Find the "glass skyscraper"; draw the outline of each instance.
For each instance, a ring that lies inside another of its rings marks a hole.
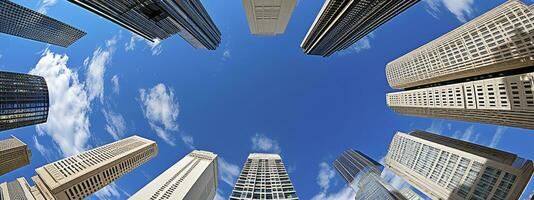
[[[350,187],[356,192],[356,200],[380,199],[383,200],[404,200],[405,198],[397,191],[380,177],[381,171],[384,167],[382,165],[360,152],[350,149],[343,153],[340,157],[335,160],[334,165],[335,168],[347,182]]]
[[[47,122],[49,106],[49,99],[47,85],[45,80],[43,77],[31,75],[8,72],[0,72],[0,131]]]

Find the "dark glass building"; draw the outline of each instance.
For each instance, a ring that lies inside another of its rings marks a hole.
[[[0,0],[0,32],[11,35],[33,40],[47,43],[64,47],[67,47],[82,37],[86,35],[86,33],[71,26],[59,21],[42,14],[19,5],[7,0]]]
[[[349,149],[342,154],[334,163],[334,167],[342,177],[346,180],[348,184],[356,193],[356,200],[380,199],[383,200],[406,200],[403,196],[391,186],[383,180],[380,176],[383,166],[359,151]]]
[[[47,85],[45,80],[43,77],[31,75],[7,72],[0,72],[0,131],[47,122],[49,106],[49,99]]]
[[[301,44],[301,46],[306,54],[315,55],[319,55],[325,57],[332,55],[333,53],[347,48],[380,26],[419,1],[420,0],[376,0],[368,1],[358,0],[354,1],[342,0],[326,0],[322,8]]]
[[[217,48],[221,39],[221,33],[211,19],[199,0],[154,0],[132,1],[113,1],[91,0],[69,0],[69,1],[95,13],[115,23],[152,42],[165,39],[175,34],[178,34],[195,48],[204,48],[212,50]]]

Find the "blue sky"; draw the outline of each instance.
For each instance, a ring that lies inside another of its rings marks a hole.
[[[0,34],[0,70],[44,75],[49,85],[51,104],[50,116],[47,124],[6,131],[0,134],[0,140],[14,135],[28,143],[33,153],[32,164],[0,177],[0,183],[23,176],[30,180],[35,168],[72,154],[135,134],[157,141],[160,149],[158,156],[94,195],[90,199],[125,199],[184,156],[193,149],[209,150],[219,154],[220,176],[218,198],[226,199],[247,155],[252,152],[273,152],[281,154],[300,199],[351,199],[352,193],[330,165],[338,155],[348,148],[358,149],[376,160],[382,160],[395,131],[427,130],[512,152],[529,159],[534,159],[533,131],[529,130],[455,121],[402,116],[390,111],[385,104],[385,94],[393,90],[388,86],[384,72],[386,63],[434,39],[503,2],[480,0],[430,0],[422,1],[387,23],[349,49],[328,58],[303,55],[299,45],[322,5],[323,1],[299,1],[284,35],[273,37],[258,37],[250,35],[241,1],[202,1],[205,7],[223,34],[221,46],[216,51],[196,50],[177,36],[155,44],[150,44],[118,26],[66,1],[49,0],[35,1],[14,0],[16,2],[70,24],[87,32],[86,36],[67,49]],[[388,172],[383,175],[397,187],[405,184],[402,180]],[[524,196],[530,194],[534,187],[530,184]]]

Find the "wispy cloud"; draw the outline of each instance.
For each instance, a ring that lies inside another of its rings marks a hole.
[[[225,49],[225,51],[223,53],[223,60],[229,60],[231,57],[231,53],[229,49]]]
[[[180,137],[183,143],[190,149],[193,150],[195,149],[194,145],[194,141],[193,137],[184,133],[182,133],[181,132]]]
[[[89,102],[96,98],[100,98],[100,102],[103,102],[104,86],[104,75],[106,70],[106,66],[110,63],[115,46],[117,42],[119,36],[115,36],[111,39],[106,41],[106,49],[99,47],[94,51],[91,59],[83,62],[87,67],[87,77],[86,81],[89,98]]]
[[[448,123],[445,123],[444,120],[443,120],[436,119],[432,120],[431,126],[425,130],[425,131],[437,134],[443,134],[445,130],[449,131],[452,130],[452,124]]]
[[[499,126],[496,131],[492,138],[491,143],[490,141],[489,147],[496,148],[499,143],[501,139],[503,134],[505,133],[508,128],[506,127]]]
[[[164,140],[167,143],[172,146],[176,145],[175,144],[174,138],[170,133],[174,131],[178,131],[178,124],[176,121],[179,114],[179,106],[178,102],[174,98],[174,92],[172,88],[167,88],[164,84],[160,83],[150,89],[140,89],[139,91],[142,108],[144,114],[148,121],[151,128],[156,132],[157,136]]]
[[[110,184],[94,193],[94,195],[98,198],[102,200],[113,199],[118,199],[121,197],[121,193],[118,191],[120,190],[118,186],[117,186],[115,182],[110,183]]]
[[[259,151],[273,153],[281,153],[281,149],[277,141],[273,139],[269,138],[262,134],[256,133],[251,139],[252,145],[252,149],[256,151]]]
[[[123,116],[110,110],[102,109],[102,112],[104,116],[106,123],[105,129],[115,140],[119,140],[123,137],[126,130],[126,123]]]
[[[113,93],[118,94],[119,94],[120,90],[119,77],[116,75],[114,75],[111,80],[113,87]]]
[[[57,0],[40,0],[39,3],[37,11],[42,14],[46,14],[49,7],[50,7],[56,4],[57,2]]]
[[[233,187],[236,180],[240,172],[240,168],[236,165],[228,162],[224,159],[221,157],[218,158],[219,171],[219,175],[221,180],[228,185]]]
[[[369,33],[369,34],[358,41],[351,46],[344,50],[337,53],[339,55],[345,55],[355,53],[359,53],[365,50],[372,49],[371,42],[374,38],[374,33]]]
[[[325,162],[319,163],[319,171],[317,176],[316,181],[320,188],[320,192],[313,197],[312,196],[312,200],[351,200],[355,199],[355,193],[348,187],[344,187],[338,191],[333,193],[329,193],[328,191],[331,186],[332,180],[335,176],[335,172],[333,168]]]
[[[47,161],[51,161],[54,160],[54,157],[52,149],[46,147],[40,143],[37,137],[38,136],[33,136],[33,138],[34,146],[37,150]]]
[[[147,46],[150,47],[150,48],[152,55],[159,55],[162,53],[163,49],[160,40],[157,40],[154,42],[149,41],[133,33],[131,33],[131,37],[129,41],[130,42],[125,43],[125,52],[132,51],[136,48],[136,43],[141,41],[145,41]]]
[[[429,7],[426,9],[428,13],[434,17],[439,19],[439,14],[442,7],[444,7],[451,13],[461,22],[466,22],[468,18],[472,16],[474,11],[474,0],[423,0],[426,4]]]

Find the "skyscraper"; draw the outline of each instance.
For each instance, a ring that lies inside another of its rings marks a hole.
[[[0,0],[0,32],[3,33],[24,38],[65,47],[67,47],[82,37],[86,35],[86,33],[66,24],[42,14],[29,9],[14,3],[8,0]]]
[[[27,145],[14,136],[13,135],[10,139],[0,140],[0,175],[2,175],[19,168],[29,164],[30,162],[31,152]]]
[[[232,200],[268,199],[293,200],[297,200],[299,199],[287,173],[281,158],[278,154],[251,153],[245,163],[242,171],[236,183],[229,199]]]
[[[392,200],[404,200],[405,198],[396,190],[382,179],[380,176],[383,166],[374,160],[370,158],[361,152],[350,149],[343,153],[340,157],[335,160],[334,165],[335,168],[341,176],[345,179],[347,183],[356,193],[355,200],[367,200],[371,199]]]
[[[175,34],[179,35],[195,48],[205,48],[211,50],[217,49],[221,39],[221,33],[211,19],[199,0],[157,0],[135,1],[110,1],[88,0],[69,0],[69,1],[93,12],[119,25],[148,40],[153,42],[165,39]]]
[[[47,122],[49,104],[48,91],[45,79],[42,77],[38,76],[0,71],[0,131]],[[1,5],[3,1],[0,0]]]
[[[195,150],[190,153],[157,177],[128,199],[133,200],[162,199],[185,200],[198,200],[213,199],[216,194],[218,183],[218,168],[217,155],[206,151],[199,151]]]
[[[243,4],[251,33],[255,35],[272,35],[283,34],[291,17],[294,8],[296,4],[296,0],[243,0]]]
[[[534,8],[516,0],[510,0],[456,29],[433,41],[389,63],[385,69],[390,86],[397,89],[406,89],[406,91],[394,92],[387,94],[387,103],[394,111],[409,115],[453,119],[509,126],[534,129],[534,72],[534,48],[531,43],[534,39]]]
[[[399,190],[399,192],[403,195],[406,200],[424,200],[424,198],[423,198],[412,190],[410,187],[405,187]]]
[[[498,200],[511,199],[518,199],[528,183],[533,173],[534,169],[532,161],[523,159],[513,154],[495,149],[439,135],[421,131],[415,131],[409,134],[397,132],[394,137],[385,160],[386,166],[398,175],[432,199],[494,199]]]
[[[344,50],[380,26],[419,1],[420,0],[386,0],[364,1],[328,0],[326,0],[320,12],[313,23],[301,44],[301,46],[306,54],[315,55],[320,55],[324,57],[330,56],[337,51]]]
[[[158,149],[156,143],[150,140],[137,136],[132,136],[76,155],[51,163],[36,169],[37,175],[31,178],[37,186],[31,188],[33,196],[41,196],[45,199],[66,200],[79,199],[83,199],[104,187],[157,155]]]
[[[25,178],[19,178],[14,181],[1,183],[0,184],[0,199],[4,200],[34,200],[36,199],[31,192],[31,189],[28,183]]]

